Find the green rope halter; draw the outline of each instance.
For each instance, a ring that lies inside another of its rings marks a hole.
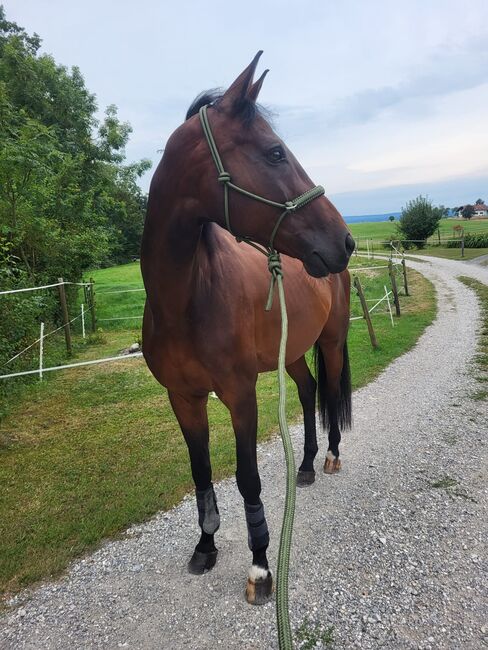
[[[292,200],[282,203],[271,200],[244,189],[233,183],[230,175],[224,168],[210,125],[207,112],[208,104],[200,107],[199,114],[202,128],[218,173],[218,182],[222,183],[224,191],[224,213],[227,230],[235,237],[238,242],[244,242],[250,245],[268,257],[268,267],[272,277],[265,311],[271,310],[275,283],[278,275],[282,275],[280,254],[274,249],[274,240],[277,232],[284,218],[289,214],[296,211],[324,194],[326,190],[321,186],[315,186]],[[234,190],[252,199],[283,210],[276,222],[271,234],[269,243],[266,248],[255,242],[250,237],[237,235],[231,227],[229,207],[229,188]]]
[[[235,236],[238,242],[242,241],[252,246],[267,256],[269,270],[271,274],[271,281],[266,308],[267,312],[271,309],[275,284],[277,283],[281,313],[281,334],[278,363],[279,399],[279,422],[286,462],[286,485],[285,506],[280,541],[277,568],[276,609],[279,646],[280,650],[293,650],[293,641],[289,615],[288,596],[288,577],[296,494],[296,473],[293,449],[286,419],[286,377],[285,372],[288,323],[281,261],[279,253],[274,249],[274,239],[278,229],[286,215],[297,210],[324,194],[324,188],[318,185],[292,200],[281,204],[250,192],[232,183],[230,174],[225,171],[209,124],[206,105],[199,110],[199,116],[218,174],[218,181],[224,185],[224,214],[228,231]],[[248,237],[235,235],[231,229],[228,198],[229,188],[258,201],[279,208],[283,210],[272,231],[269,244],[266,248],[254,242]]]

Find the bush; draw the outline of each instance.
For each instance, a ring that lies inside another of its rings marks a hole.
[[[424,248],[427,240],[435,231],[441,218],[445,211],[443,207],[434,207],[427,197],[420,196],[413,200],[408,202],[402,209],[402,213],[397,228],[398,233],[403,245],[406,249],[414,247],[420,248]]]
[[[488,233],[484,233],[472,234],[471,233],[464,236],[464,242],[465,248],[488,248]],[[461,245],[461,239],[457,240],[452,240],[446,243],[448,248],[459,248]]]

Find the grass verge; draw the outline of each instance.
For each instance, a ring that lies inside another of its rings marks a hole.
[[[144,520],[160,510],[170,508],[193,489],[186,448],[164,391],[151,376],[141,359],[132,360],[53,373],[43,383],[33,382],[25,386],[22,396],[0,424],[0,587],[2,594],[14,592],[24,586],[62,571],[71,559],[94,547],[104,538],[115,535],[132,523]],[[392,328],[387,312],[375,314],[373,321],[380,346],[375,352],[370,347],[365,322],[355,320],[351,325],[349,344],[354,389],[372,380],[396,357],[411,348],[436,312],[433,286],[419,274],[409,271],[411,296],[402,298],[402,316]],[[229,416],[221,401],[210,399],[209,404],[212,464],[215,481],[235,472],[235,444]],[[267,440],[277,429],[277,382],[275,373],[260,375],[258,386],[259,416],[259,441]],[[105,331],[96,344],[79,348],[78,357],[84,359],[109,356],[132,343],[137,333],[131,330]],[[296,391],[290,382],[287,408],[290,421],[300,418],[300,407]],[[376,278],[377,287],[371,279],[373,295],[381,288],[382,279]]]
[[[478,381],[483,382],[488,381],[488,286],[472,278],[461,276],[458,278],[467,286],[473,289],[476,293],[480,302],[481,310],[481,325],[479,333],[478,346],[478,352],[475,358],[475,362],[476,368],[479,373],[477,377]],[[488,391],[480,387],[481,388],[470,397],[477,401],[484,401],[488,399]]]

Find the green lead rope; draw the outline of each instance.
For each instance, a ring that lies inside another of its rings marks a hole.
[[[280,650],[292,650],[293,642],[289,616],[288,583],[289,566],[296,497],[296,475],[294,454],[286,417],[286,380],[285,369],[286,347],[288,332],[288,323],[282,272],[273,275],[278,286],[281,314],[281,335],[278,364],[279,400],[279,424],[286,462],[286,491],[285,502],[279,549],[277,569],[276,610],[279,646]]]
[[[224,168],[210,125],[206,105],[200,108],[199,115],[203,131],[218,173],[218,180],[224,187],[224,215],[228,231],[235,236],[238,242],[245,242],[267,256],[271,279],[267,302],[265,308],[268,312],[272,307],[275,286],[277,283],[281,314],[281,334],[278,363],[279,403],[279,423],[286,463],[286,492],[277,568],[276,610],[279,646],[280,650],[293,650],[293,640],[289,616],[288,583],[289,566],[296,496],[296,472],[293,448],[286,419],[286,377],[285,372],[288,323],[281,261],[279,253],[274,249],[274,238],[283,220],[289,213],[294,212],[325,193],[324,187],[316,186],[290,201],[279,203],[248,191],[234,184],[229,173]],[[271,233],[269,245],[265,247],[252,241],[249,237],[236,235],[231,228],[229,206],[229,188],[250,198],[283,210],[276,222]]]

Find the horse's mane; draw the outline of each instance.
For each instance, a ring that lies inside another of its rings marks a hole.
[[[271,119],[271,112],[267,109],[248,98],[244,97],[234,105],[234,116],[240,118],[245,126],[250,125],[259,114],[262,117],[269,123]],[[200,108],[205,105],[212,104],[218,110],[219,106],[219,102],[225,92],[220,89],[214,88],[200,93],[194,100],[187,111],[185,119],[187,120],[199,112]]]

